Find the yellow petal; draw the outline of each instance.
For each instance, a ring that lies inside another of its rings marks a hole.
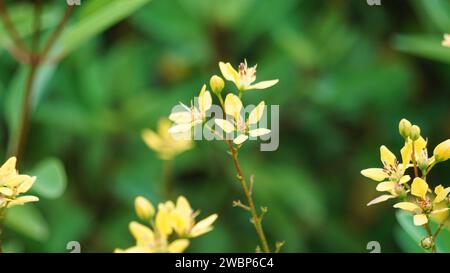
[[[434,148],[434,154],[433,152],[436,161],[439,162],[448,160],[450,157],[450,139],[447,139],[447,140],[443,142],[436,146],[435,150]]]
[[[148,147],[154,150],[155,151],[159,151],[163,145],[163,142],[159,135],[157,134],[153,131],[149,129],[144,129],[142,132],[142,138]]]
[[[226,133],[230,133],[234,131],[235,131],[235,129],[234,125],[230,122],[226,120],[222,119],[214,119],[215,123]]]
[[[385,180],[389,177],[388,174],[383,170],[385,169],[377,168],[367,168],[369,169],[362,170],[361,173],[364,176],[376,181],[380,182]]]
[[[218,217],[217,213],[212,215],[202,220],[195,225],[192,229],[190,235],[192,237],[197,237],[206,233],[212,230],[213,229],[212,225],[214,222]]]
[[[0,168],[0,177],[10,175],[16,172],[15,170],[16,162],[17,161],[16,157],[10,157]]]
[[[211,108],[212,104],[212,100],[211,93],[208,91],[206,91],[206,85],[203,85],[199,95],[198,100],[200,112],[204,117],[205,112],[209,110]]]
[[[175,112],[170,114],[169,119],[174,122],[180,124],[188,123],[192,121],[192,113],[189,111],[182,111],[178,112]]]
[[[248,138],[248,136],[243,134],[242,134],[238,136],[232,141],[237,145],[239,145],[246,141]]]
[[[447,208],[437,209],[432,211],[431,213],[433,214],[437,214],[445,212],[449,210],[448,206]]]
[[[396,164],[396,158],[394,154],[385,146],[384,145],[380,147],[380,155],[382,163],[388,166],[395,166]]]
[[[437,186],[435,190],[436,196],[435,200],[434,198],[434,203],[438,203],[444,200],[450,192],[450,187],[448,187],[444,189],[438,189],[438,187]]]
[[[265,89],[273,86],[279,82],[279,80],[278,79],[274,79],[276,80],[263,81],[247,87],[246,90],[259,89]]]
[[[406,176],[401,177],[399,181],[399,184],[403,184],[409,182],[411,178],[409,175],[404,175]]]
[[[411,194],[418,197],[425,199],[429,187],[428,186],[428,185],[423,179],[416,177],[413,181],[411,185]]]
[[[21,196],[8,203],[8,208],[18,205],[22,205],[26,203],[35,202],[39,201],[39,198],[35,196]]]
[[[257,129],[251,130],[249,131],[249,135],[252,137],[256,137],[268,134],[272,133],[271,132],[271,130],[264,128],[259,128]]]
[[[226,80],[233,81],[236,85],[238,82],[239,76],[238,72],[234,69],[230,63],[227,63],[219,62],[219,67],[221,71],[222,74]]]
[[[168,252],[171,253],[181,253],[185,251],[185,250],[189,245],[189,240],[185,239],[178,239],[169,244],[168,248]]]
[[[18,194],[27,192],[33,185],[36,180],[36,177],[32,177],[26,176],[26,178],[17,188],[17,192]]]
[[[404,143],[406,144],[404,146],[401,150],[402,162],[403,166],[407,166],[410,162],[411,161],[412,149],[412,142],[408,137],[408,141]]]
[[[264,112],[265,106],[265,102],[263,101],[259,103],[258,106],[253,109],[250,113],[248,120],[248,124],[254,124],[258,123],[262,116]]]
[[[414,215],[413,219],[414,223],[414,225],[419,226],[421,226],[427,223],[428,223],[428,219],[426,215],[424,214],[417,214],[419,215]]]
[[[231,93],[230,93],[226,96],[225,101],[225,113],[232,116],[237,120],[239,116],[242,109],[243,105],[239,97]]]
[[[137,246],[147,246],[154,243],[154,234],[152,230],[150,228],[139,223],[134,221],[131,221],[129,225],[129,229],[134,238],[135,238]]]
[[[400,203],[396,203],[393,207],[412,212],[414,212],[418,210],[421,210],[419,206],[413,203],[409,202],[398,202]]]
[[[178,135],[182,134],[184,136],[185,133],[189,133],[194,125],[196,125],[193,123],[187,123],[183,124],[177,124],[173,126],[169,129],[169,133],[173,135]]]
[[[377,191],[382,191],[380,192],[386,191],[390,191],[394,189],[396,185],[396,182],[382,182],[378,184],[376,188]]]
[[[192,209],[187,199],[183,196],[179,196],[177,200],[176,207],[177,212],[181,213],[182,215],[190,217],[192,213]]]
[[[172,232],[173,221],[171,216],[173,209],[173,205],[170,201],[163,204],[159,204],[158,207],[158,211],[156,215],[155,222],[156,229],[158,229],[158,231],[164,235],[170,235]]]
[[[10,188],[6,187],[0,187],[0,194],[7,196],[9,196],[13,195],[13,192]]]
[[[369,206],[379,203],[386,201],[393,198],[396,198],[396,196],[392,195],[382,195],[374,199],[367,204],[367,206]]]

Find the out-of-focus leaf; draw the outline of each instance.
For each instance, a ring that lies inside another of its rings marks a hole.
[[[9,209],[8,208],[5,224],[7,227],[32,239],[39,241],[44,241],[48,238],[49,234],[49,228],[47,223],[40,212],[36,207],[31,204],[27,204],[22,206],[16,206]]]
[[[409,35],[396,35],[394,41],[394,46],[397,50],[422,57],[443,62],[450,63],[450,51],[448,48],[441,46],[442,36],[431,36]]]
[[[442,32],[448,32],[450,28],[450,2],[446,0],[422,0],[418,2],[422,8],[421,12],[425,12],[428,16],[429,20],[433,22]]]
[[[40,196],[53,199],[61,196],[64,192],[66,188],[67,180],[66,174],[62,163],[59,159],[55,158],[47,158],[38,163],[38,165],[29,173],[37,177],[36,181],[32,188],[33,192],[34,191]]]
[[[110,1],[102,1],[103,5],[99,5],[93,1],[87,2],[86,5],[82,5],[81,9],[89,9],[86,13],[81,12],[82,16],[75,24],[68,27],[61,38],[61,47],[60,49],[64,55],[66,55],[89,39],[105,30],[111,26],[125,18],[150,1],[151,0],[129,0],[125,1],[121,0],[112,0]]]

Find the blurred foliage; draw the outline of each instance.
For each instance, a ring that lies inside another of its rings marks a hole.
[[[59,64],[42,67],[38,80],[29,140],[21,169],[40,176],[34,189],[41,198],[41,202],[9,212],[5,248],[14,251],[41,251],[64,252],[68,241],[80,241],[84,252],[110,251],[133,243],[126,226],[134,217],[133,200],[136,195],[144,195],[155,203],[162,200],[163,164],[145,145],[140,135],[143,128],[155,128],[159,117],[168,115],[178,101],[188,101],[213,74],[219,74],[218,60],[231,61],[235,66],[246,57],[250,65],[258,63],[258,80],[280,78],[280,83],[272,89],[246,94],[248,103],[265,102],[280,105],[280,148],[274,152],[260,152],[256,143],[246,145],[240,154],[246,175],[255,174],[255,198],[258,205],[270,207],[263,223],[270,241],[285,240],[284,252],[366,252],[367,241],[380,241],[383,252],[417,251],[417,237],[405,224],[400,214],[398,223],[388,204],[369,208],[364,205],[375,196],[374,185],[359,174],[361,169],[379,164],[379,147],[382,143],[397,151],[402,145],[397,130],[398,121],[405,117],[421,126],[432,147],[450,136],[449,72],[450,51],[440,46],[443,32],[450,32],[450,4],[444,0],[382,1],[382,6],[368,6],[365,1],[261,0],[132,0],[89,0],[76,10],[54,54],[63,53],[66,57]],[[229,156],[221,143],[198,142],[194,150],[186,152],[174,160],[173,172],[174,195],[183,194],[206,215],[217,212],[219,216],[214,231],[194,241],[189,252],[232,252],[253,251],[257,240],[246,213],[231,207],[232,201],[242,197]],[[6,156],[7,147],[14,139],[26,68],[18,66],[5,49],[10,42],[0,26],[0,128],[0,155]],[[30,35],[30,7],[24,6],[28,1],[6,1],[22,35]],[[61,1],[46,1],[43,25],[47,32],[55,26],[65,8]],[[441,164],[430,179],[444,184],[450,181],[449,168]]]

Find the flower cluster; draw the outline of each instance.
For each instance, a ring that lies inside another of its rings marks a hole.
[[[189,239],[200,236],[212,230],[212,225],[218,216],[214,214],[198,222],[194,221],[199,212],[193,211],[189,203],[186,198],[182,196],[178,197],[176,204],[170,201],[158,204],[158,210],[155,214],[155,209],[149,200],[139,195],[135,200],[135,209],[137,215],[146,225],[133,221],[129,225],[129,229],[136,241],[136,245],[126,249],[116,249],[115,253],[179,253],[184,252],[189,245]]]
[[[399,132],[406,142],[400,152],[401,156],[401,164],[397,159],[395,155],[385,146],[380,146],[381,161],[384,167],[380,168],[370,168],[361,171],[361,174],[369,178],[378,182],[377,191],[386,192],[367,204],[371,205],[391,199],[400,199],[393,207],[410,212],[414,215],[414,224],[418,226],[427,225],[431,216],[444,221],[446,220],[450,202],[448,195],[450,192],[450,187],[445,188],[441,185],[436,186],[432,192],[427,181],[427,177],[434,166],[439,163],[450,159],[450,138],[436,146],[431,157],[429,157],[427,147],[427,141],[421,136],[420,127],[413,125],[406,119],[402,119],[399,124]],[[413,180],[410,175],[405,173],[410,170],[414,175]]]
[[[35,202],[39,200],[39,198],[35,196],[27,195],[20,195],[27,192],[33,185],[37,177],[31,177],[27,175],[23,175],[18,173],[16,169],[16,161],[17,161],[15,157],[10,157],[0,168],[0,209],[14,207],[12,206],[21,205],[31,202]]]
[[[230,63],[219,62],[219,67],[224,78],[229,81],[233,82],[237,89],[237,94],[228,93],[223,101],[222,92],[225,86],[224,80],[220,77],[216,75],[212,76],[210,80],[210,85],[211,89],[220,102],[220,106],[225,112],[223,117],[218,117],[214,118],[214,122],[227,136],[231,138],[236,145],[240,145],[250,137],[254,138],[271,133],[271,130],[264,128],[257,128],[265,109],[265,105],[264,101],[260,102],[250,113],[246,119],[244,109],[241,99],[243,92],[248,90],[263,89],[268,88],[276,84],[278,80],[263,81],[258,83],[254,83],[256,79],[256,65],[252,67],[248,67],[246,60],[238,66],[238,70],[235,70]],[[204,84],[195,102],[192,102],[190,107],[180,102],[182,111],[173,112],[168,118],[175,123],[168,131],[174,135],[190,132],[193,127],[207,122],[207,112],[213,107],[211,92],[206,89]],[[217,131],[210,128],[213,132],[217,133]]]

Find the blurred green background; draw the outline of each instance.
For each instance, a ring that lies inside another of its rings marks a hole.
[[[235,66],[246,57],[250,65],[258,63],[258,80],[279,78],[281,83],[270,89],[246,94],[246,102],[255,104],[261,100],[280,106],[280,148],[274,152],[260,152],[257,143],[246,144],[240,154],[245,173],[255,175],[255,198],[257,205],[270,208],[263,223],[270,241],[286,241],[283,252],[365,252],[368,241],[380,241],[382,252],[417,251],[416,244],[401,230],[390,202],[368,208],[365,204],[376,196],[375,183],[361,176],[360,169],[379,166],[379,145],[384,144],[398,152],[403,143],[397,129],[398,121],[404,117],[421,126],[423,135],[429,137],[430,149],[450,136],[450,69],[450,49],[440,46],[443,33],[450,32],[450,1],[443,0],[382,1],[382,6],[369,6],[364,0],[161,0],[143,1],[128,10],[114,7],[114,3],[128,0],[85,0],[75,11],[65,32],[63,46],[70,49],[66,57],[57,65],[43,67],[25,153],[19,169],[24,173],[40,174],[35,191],[42,197],[40,202],[18,208],[16,213],[9,213],[4,247],[9,251],[66,252],[67,241],[80,241],[83,252],[112,252],[114,248],[131,246],[134,242],[128,230],[128,222],[136,219],[133,206],[134,196],[143,195],[155,203],[162,201],[162,163],[140,138],[143,128],[155,129],[159,118],[167,115],[178,101],[188,102],[212,74],[219,74],[218,61],[229,61]],[[229,156],[221,142],[197,142],[195,149],[176,157],[173,170],[174,197],[181,193],[189,199],[193,208],[202,210],[201,217],[214,213],[219,214],[214,231],[192,241],[189,252],[253,252],[258,240],[245,212],[231,206],[232,201],[242,197]],[[5,49],[8,44],[4,28],[0,28],[0,156],[5,159],[20,112],[20,96],[27,68],[18,64]],[[30,1],[5,1],[25,36],[32,20]],[[66,7],[64,1],[45,1],[44,25],[47,34],[54,27]],[[431,176],[431,184],[450,184],[449,165],[440,164]]]

